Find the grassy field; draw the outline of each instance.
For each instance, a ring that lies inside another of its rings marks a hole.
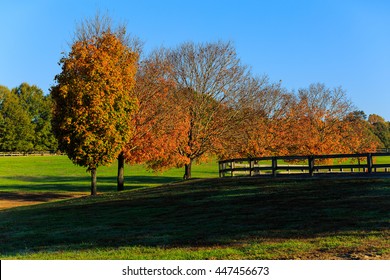
[[[247,178],[198,179],[181,183],[182,170],[172,170],[156,177],[144,171],[142,166],[131,166],[126,169],[129,190],[121,193],[112,192],[115,188],[115,167],[101,169],[99,187],[104,193],[95,197],[87,196],[7,209],[0,211],[0,258],[23,259],[390,259],[390,178],[285,179]],[[89,177],[82,168],[73,166],[65,157],[0,159],[0,194],[21,192],[45,196],[48,192],[65,196],[74,193],[88,194],[89,190]],[[193,168],[195,177],[217,177],[215,162]]]
[[[0,157],[0,210],[15,206],[28,205],[49,201],[82,196],[90,194],[90,174],[86,172],[85,168],[74,165],[66,156],[31,156],[29,157]],[[172,169],[162,173],[153,173],[146,170],[145,166],[141,165],[125,166],[125,188],[129,190],[144,187],[152,187],[181,180],[184,172],[184,169]],[[98,193],[103,193],[116,191],[116,181],[117,167],[115,162],[112,166],[98,168]],[[193,170],[193,176],[199,178],[212,178],[218,176],[218,165],[214,160],[200,165],[194,165]]]
[[[90,185],[90,174],[86,172],[85,168],[74,165],[66,156],[31,156],[29,157],[0,157],[0,191],[26,191],[47,192],[45,191],[88,193]],[[147,171],[144,165],[136,165],[130,166],[125,166],[126,185],[129,189],[133,188],[149,186],[154,186],[175,181],[181,180],[184,173],[184,169],[172,169],[162,173],[155,173]],[[99,167],[97,171],[98,181],[98,191],[103,192],[112,191],[116,191],[116,181],[117,167],[115,162],[112,166],[106,167]],[[193,176],[197,178],[212,178],[218,176],[218,165],[215,161],[211,161],[201,165],[194,165],[193,170]]]

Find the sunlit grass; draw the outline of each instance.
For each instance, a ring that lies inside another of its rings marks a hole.
[[[58,192],[89,193],[90,181],[90,174],[86,172],[86,168],[75,165],[65,156],[31,156],[27,157],[0,157],[0,191],[39,192]],[[129,189],[143,187],[151,187],[181,180],[185,171],[181,168],[175,168],[162,172],[155,173],[148,171],[144,165],[126,165],[125,170],[125,187]],[[117,167],[115,162],[110,166],[105,166],[98,168],[97,174],[98,178],[98,192],[116,191],[116,181]],[[209,162],[193,166],[193,178],[210,178],[218,176],[218,165],[215,160],[210,160]]]

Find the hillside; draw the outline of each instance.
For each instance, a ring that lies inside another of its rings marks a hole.
[[[353,179],[341,178],[336,180],[318,179],[301,179],[225,178],[221,179],[202,179],[170,184],[152,188],[141,188],[119,193],[108,193],[94,197],[89,196],[31,206],[19,207],[0,211],[0,258],[77,259],[295,259],[390,259],[390,179]]]

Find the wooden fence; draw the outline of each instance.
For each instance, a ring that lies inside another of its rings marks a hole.
[[[390,153],[364,153],[360,154],[338,154],[328,155],[294,156],[261,157],[255,158],[242,158],[219,161],[219,177],[232,176],[248,176],[265,175],[276,176],[279,174],[307,174],[310,176],[323,173],[365,173],[369,174],[374,173],[390,173]]]
[[[35,151],[23,152],[19,152],[13,151],[15,152],[10,151],[12,152],[0,152],[0,157],[2,156],[6,157],[11,156],[36,156],[53,155],[57,155],[61,154],[61,153],[54,151]]]

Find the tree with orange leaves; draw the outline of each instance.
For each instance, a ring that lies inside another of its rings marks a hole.
[[[371,131],[369,122],[366,121],[364,112],[360,111],[353,111],[346,116],[343,121],[345,124],[343,128],[340,132],[342,139],[341,145],[342,145],[347,153],[356,153],[375,152],[378,147],[380,147],[380,139],[377,138],[375,134]]]
[[[227,140],[224,144],[227,148],[223,157],[255,157],[279,155],[311,155],[341,153],[351,153],[373,151],[377,145],[377,141],[369,131],[367,122],[356,116],[353,112],[354,107],[345,95],[345,91],[340,88],[329,89],[324,84],[314,84],[305,89],[300,89],[297,97],[282,89],[279,84],[269,84],[267,80],[257,79],[250,82],[246,87],[248,93],[239,102],[236,106],[241,116],[235,129],[230,131],[227,135]]]
[[[288,153],[287,148],[287,143],[291,140],[289,136],[290,130],[289,113],[293,97],[283,89],[280,83],[272,84],[269,81],[267,76],[260,78],[252,78],[247,80],[243,85],[242,93],[236,102],[234,108],[238,111],[238,115],[235,119],[234,127],[226,133],[224,144],[227,147],[222,154],[222,158],[237,157],[256,157],[278,155],[283,155]]]
[[[140,62],[136,76],[136,83],[133,92],[138,101],[138,110],[132,117],[134,130],[118,158],[118,191],[124,190],[124,163],[146,163],[149,168],[155,170],[160,170],[166,167],[175,165],[175,160],[171,153],[176,149],[176,139],[179,139],[180,129],[172,115],[176,111],[176,106],[172,103],[168,97],[173,90],[174,86],[174,82],[170,79],[166,77],[169,67],[159,52],[154,52],[147,58]]]
[[[172,104],[171,118],[170,123],[174,120],[177,135],[176,139],[172,137],[173,147],[162,157],[155,157],[154,162],[155,166],[174,164],[178,167],[185,167],[184,178],[189,180],[192,176],[191,171],[193,162],[201,160],[211,155],[217,154],[222,147],[222,138],[224,134],[230,127],[237,112],[230,106],[241,90],[240,84],[248,77],[248,72],[245,66],[241,65],[234,48],[231,43],[216,42],[203,44],[185,43],[172,50],[167,50],[162,53],[163,57],[167,62],[169,67],[166,76],[174,82],[174,89],[168,94],[168,104]]]
[[[344,122],[345,117],[354,109],[353,105],[347,98],[344,90],[340,88],[329,89],[323,84],[311,84],[307,89],[300,89],[298,93],[298,100],[296,105],[293,109],[295,122],[292,131],[296,149],[294,153],[302,155],[312,155],[338,153],[343,153],[348,152],[342,144],[342,135],[341,131],[346,130],[347,122]]]
[[[131,95],[131,90],[134,86],[135,82],[134,78],[137,68],[138,55],[123,43],[117,35],[109,30],[75,42],[69,54],[61,59],[62,72],[55,77],[57,84],[51,88],[51,94],[54,102],[53,119],[53,131],[58,140],[60,149],[67,153],[68,157],[76,164],[87,167],[87,170],[91,172],[91,194],[96,195],[96,170],[99,166],[110,164],[117,158],[123,147],[128,141],[133,129],[133,124],[131,116],[137,109],[137,99]]]

